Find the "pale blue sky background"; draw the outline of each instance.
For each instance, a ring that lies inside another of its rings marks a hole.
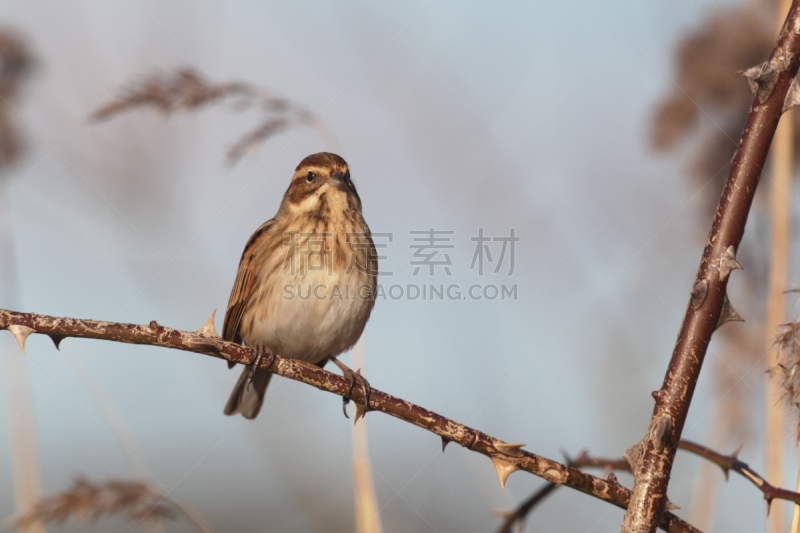
[[[0,305],[49,314],[199,328],[216,307],[218,330],[243,246],[253,230],[274,214],[296,164],[313,151],[335,150],[349,162],[372,231],[395,233],[387,253],[393,282],[410,283],[409,230],[454,230],[453,277],[434,276],[434,283],[517,283],[518,301],[379,301],[364,334],[372,385],[552,459],[587,448],[601,456],[618,456],[643,435],[674,341],[709,222],[697,218],[697,188],[683,180],[679,161],[650,153],[646,136],[654,102],[671,89],[672,55],[676,40],[724,2],[607,1],[549,2],[267,2],[119,0],[62,2],[7,0],[0,5],[2,21],[24,33],[41,61],[18,110],[30,150],[26,163],[0,181],[0,220],[12,224],[20,282],[18,302]],[[130,475],[123,450],[111,436],[110,423],[83,383],[93,378],[113,400],[143,452],[151,483],[200,509],[218,531],[353,531],[350,429],[336,397],[278,378],[257,421],[222,416],[222,407],[238,375],[217,359],[152,348],[67,339],[58,354],[47,338],[31,337],[28,350],[45,493],[62,491],[77,474],[95,479]],[[492,531],[498,523],[490,511],[514,506],[542,482],[517,472],[502,492],[489,459],[452,446],[442,455],[438,437],[383,415],[369,414],[374,476],[386,532]],[[306,104],[336,137],[336,146],[311,129],[285,132],[231,169],[224,164],[225,151],[254,120],[221,107],[164,120],[153,112],[136,112],[99,125],[86,120],[89,113],[125,85],[154,71],[190,66],[219,81],[246,80]],[[529,519],[528,531],[618,531],[623,511],[563,488]],[[717,528],[762,531],[765,504],[755,488],[736,476],[722,488]],[[519,234],[514,276],[476,275],[469,267],[479,226],[490,235]],[[680,453],[670,489],[670,500],[688,510],[698,460]],[[702,441],[711,411],[711,381],[705,373],[684,435]],[[13,513],[7,430],[0,437],[0,517]],[[754,440],[741,456],[760,470],[762,451]],[[94,528],[127,531],[131,527],[111,519]],[[0,428],[7,428],[6,396],[0,394]],[[168,532],[191,531],[180,521],[167,524]],[[7,334],[0,347],[19,352]]]

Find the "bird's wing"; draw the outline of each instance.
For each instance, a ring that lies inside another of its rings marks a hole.
[[[253,294],[255,274],[254,261],[256,256],[256,252],[263,243],[262,240],[274,225],[274,219],[271,219],[260,226],[251,237],[245,247],[240,263],[227,308],[223,329],[223,338],[226,340],[241,343],[242,339],[239,330],[243,313],[248,305]]]

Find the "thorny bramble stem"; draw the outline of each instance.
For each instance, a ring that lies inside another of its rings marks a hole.
[[[490,457],[501,475],[507,475],[514,470],[524,470],[557,484],[562,484],[623,508],[627,506],[630,496],[629,490],[613,480],[604,480],[551,460],[520,449],[518,445],[510,445],[481,432],[453,421],[424,408],[373,388],[369,397],[369,411],[380,411],[423,428],[440,436],[445,442],[454,441],[469,449]],[[165,347],[209,355],[247,365],[254,359],[254,352],[251,348],[219,339],[213,327],[214,314],[203,328],[194,333],[161,326],[153,320],[148,326],[110,322],[53,317],[28,313],[21,313],[0,309],[0,329],[10,329],[23,347],[26,337],[33,333],[45,334],[51,337],[57,345],[66,337],[80,337]],[[271,365],[270,372],[343,396],[350,391],[350,380],[301,361],[275,356],[273,363],[266,357],[260,367]],[[697,529],[670,513],[663,513],[658,526],[667,531],[699,533]],[[352,392],[354,402],[364,402],[362,388],[356,387]]]
[[[781,499],[800,504],[800,493],[795,492],[775,487],[769,483],[759,474],[753,470],[745,463],[738,459],[738,451],[726,456],[700,444],[687,440],[681,440],[677,447],[704,458],[720,467],[727,480],[730,469],[735,471],[753,483],[762,492],[769,507],[773,499]],[[497,533],[511,533],[513,526],[522,523],[531,511],[559,486],[549,483],[539,489],[513,511],[503,515],[505,519]],[[621,471],[630,471],[631,467],[626,459],[622,458],[611,459],[592,456],[584,450],[577,458],[567,458],[567,465],[576,468],[601,468],[604,472]]]
[[[711,229],[669,366],[661,389],[654,393],[656,403],[648,431],[633,453],[635,458],[632,496],[622,526],[623,533],[653,533],[667,502],[666,494],[676,449],[672,444],[679,441],[709,342],[714,331],[726,321],[738,318],[727,299],[726,288],[730,269],[738,267],[734,257],[743,235],[748,214],[768,151],[791,86],[800,65],[800,0],[794,0],[770,59],[751,80],[757,90]]]

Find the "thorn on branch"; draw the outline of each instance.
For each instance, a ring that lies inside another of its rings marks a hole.
[[[561,485],[551,482],[538,489],[534,494],[521,504],[513,512],[495,513],[505,519],[497,533],[511,533],[516,524],[516,531],[522,532],[524,528],[524,521],[533,509]],[[566,451],[561,450],[567,466],[580,469],[590,467],[602,468],[608,482],[613,486],[623,488],[612,471],[614,469],[627,469],[623,461],[591,457],[586,450],[582,450],[576,459],[571,459]]]
[[[196,333],[199,335],[211,338],[219,339],[220,338],[215,329],[215,320],[216,308],[206,322]]]
[[[665,395],[666,393],[662,390],[652,391],[651,395],[654,399],[655,400],[657,405],[659,405],[664,402]]]
[[[66,338],[65,336],[57,335],[51,335],[53,334],[49,335],[57,350],[60,350],[60,343]]]
[[[508,477],[511,473],[520,469],[517,465],[502,458],[498,457],[492,457],[491,459],[497,472],[500,481],[501,489],[504,489],[505,484]]]
[[[665,510],[668,511],[677,510],[681,509],[680,507],[676,505],[668,499],[666,501]]]
[[[504,489],[506,480],[510,474],[520,468],[518,465],[499,456],[492,456],[491,458],[496,469],[501,483],[501,489]],[[506,443],[501,441],[495,440],[493,444],[495,449],[499,452],[507,456],[514,457],[524,457],[521,449],[526,444],[514,444]],[[547,478],[547,471],[543,477]]]
[[[222,350],[222,346],[220,342],[222,340],[216,332],[214,323],[216,311],[215,309],[209,318],[203,326],[194,333],[199,336],[191,338],[189,342],[191,346],[200,350],[216,354],[220,354]],[[149,325],[154,331],[160,326],[154,321]]]
[[[716,327],[717,329],[726,323],[732,321],[739,321],[744,322],[744,319],[735,311],[726,293],[724,297],[723,304],[719,320]]]
[[[13,334],[17,341],[23,353],[26,353],[25,348],[25,344],[26,340],[31,334],[36,331],[32,328],[21,325],[10,325],[7,329]]]
[[[718,268],[719,272],[719,279],[722,283],[728,278],[732,270],[739,269],[744,269],[735,257],[735,250],[733,244],[726,249],[726,250],[720,259]]]
[[[634,479],[637,475],[639,466],[638,463],[641,455],[642,447],[644,444],[644,438],[629,448],[623,453],[623,457],[627,462],[630,468],[634,475]]]
[[[760,104],[764,104],[771,94],[776,84],[779,75],[783,69],[780,68],[776,62],[780,59],[776,58],[771,61],[763,63],[740,72],[747,80],[753,94],[758,96],[758,100]]]
[[[793,78],[791,82],[790,88],[784,101],[784,104],[782,112],[784,113],[790,109],[800,104],[800,84]]]
[[[366,413],[368,410],[367,403],[355,402],[356,410],[354,421],[354,426],[360,418],[364,418]],[[368,403],[368,399],[364,401]]]
[[[654,443],[656,451],[659,452],[668,447],[671,443],[671,435],[673,423],[670,415],[665,413],[660,416],[656,424]]]
[[[443,436],[441,437],[442,445],[442,452],[444,453],[447,446],[451,441],[451,440]]]
[[[494,444],[495,448],[502,453],[514,457],[520,457],[523,455],[520,450],[523,447],[527,444],[512,444],[496,441]]]
[[[701,306],[705,299],[707,293],[708,285],[707,280],[702,280],[694,284],[691,294],[691,303],[692,307],[696,310]]]
[[[737,448],[731,455],[732,458],[736,461],[738,461],[738,456],[741,451],[743,448],[744,444],[740,444]]]

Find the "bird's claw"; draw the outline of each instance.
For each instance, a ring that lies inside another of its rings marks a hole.
[[[262,345],[259,344],[255,346],[255,356],[252,362],[248,366],[248,370],[245,387],[249,388],[252,382],[254,376],[263,358],[265,351]],[[273,356],[273,362],[274,360],[274,354]]]
[[[356,414],[354,423],[365,416],[366,413],[369,409],[369,404],[371,392],[371,387],[367,379],[361,375],[359,368],[354,375],[358,381],[360,381],[363,389],[364,399],[364,403],[360,403],[356,402]]]
[[[371,387],[367,379],[360,374],[360,369],[354,372],[345,365],[339,362],[337,358],[331,358],[342,371],[345,377],[350,378],[350,386],[347,394],[343,396],[343,412],[345,417],[349,419],[346,409],[346,407],[352,398],[352,393],[355,387],[357,381],[360,383],[363,391],[364,403],[356,402],[356,415],[353,423],[364,417],[369,408],[369,404],[371,392]]]

